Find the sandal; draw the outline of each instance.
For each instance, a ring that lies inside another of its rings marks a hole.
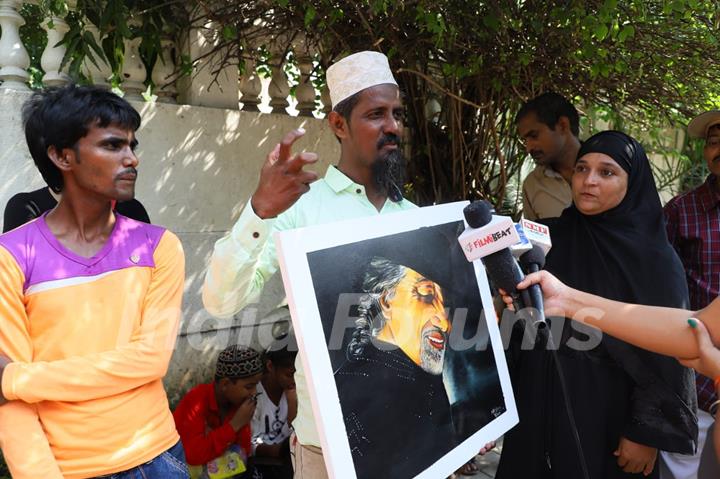
[[[460,474],[466,476],[472,476],[479,472],[479,468],[474,458],[473,458],[460,468],[456,472],[456,474]]]

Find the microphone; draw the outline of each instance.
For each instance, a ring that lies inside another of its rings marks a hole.
[[[510,250],[514,258],[518,260],[521,255],[531,250],[533,245],[532,244],[527,237],[521,223],[515,223],[514,226],[517,232],[520,239],[518,243],[510,246]]]
[[[528,274],[536,272],[544,268],[545,262],[545,254],[541,245],[534,244],[531,250],[520,256],[520,263],[524,271]],[[541,288],[539,284],[534,284],[527,289],[531,299],[531,306],[535,309],[531,314],[535,323],[540,322],[545,322],[543,296]]]
[[[472,262],[504,249],[506,249],[520,241],[519,235],[510,217],[494,215],[492,213],[492,207],[488,201],[476,201],[465,207],[463,211],[466,221],[469,226],[458,238],[461,247],[468,261]]]
[[[538,245],[542,250],[543,255],[546,256],[551,249],[552,245],[548,227],[542,224],[531,221],[523,218],[519,224],[524,234],[532,245]]]
[[[514,298],[516,311],[532,304],[528,290],[518,291],[516,286],[524,278],[524,274],[508,248],[519,241],[519,236],[510,217],[496,216],[491,213],[492,207],[488,201],[476,201],[465,207],[463,211],[468,228],[457,238],[469,262],[481,259],[485,267],[487,275],[495,286],[504,290]]]

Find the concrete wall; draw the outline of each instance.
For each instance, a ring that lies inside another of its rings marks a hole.
[[[287,131],[302,125],[307,131],[306,136],[296,143],[297,151],[305,150],[318,152],[321,161],[313,169],[323,175],[327,166],[339,159],[339,146],[323,120],[182,105],[134,103],[143,118],[142,126],[138,132],[140,165],[136,196],[146,207],[153,223],[163,225],[178,234],[185,248],[187,271],[181,333],[166,382],[172,402],[192,385],[208,376],[218,350],[237,340],[260,347],[269,345],[272,327],[282,327],[289,317],[285,309],[277,309],[284,299],[279,273],[271,282],[258,305],[248,307],[233,320],[220,320],[212,317],[202,307],[200,290],[214,242],[229,230],[254,190],[260,169],[266,155]],[[44,184],[29,156],[21,126],[20,107],[30,94],[0,90],[0,204],[2,208],[13,194],[37,188]]]

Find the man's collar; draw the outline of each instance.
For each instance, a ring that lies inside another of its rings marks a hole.
[[[550,166],[544,166],[543,169],[544,175],[551,178],[558,178],[563,179],[562,175],[556,171]]]
[[[324,178],[326,182],[335,193],[350,189],[360,193],[365,191],[365,187],[355,182],[350,178],[344,174],[335,166],[331,165],[328,169]],[[393,191],[389,192],[387,199],[393,202],[397,203],[403,200],[402,190],[398,187],[394,186]]]
[[[717,177],[711,173],[698,191],[698,197],[702,207],[706,212],[716,207],[720,202],[720,187],[718,184]]]
[[[324,178],[326,182],[335,193],[338,193],[352,186],[362,186],[356,184],[348,177],[344,174],[335,166],[331,165],[328,169]]]

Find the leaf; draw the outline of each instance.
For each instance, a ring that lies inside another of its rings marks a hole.
[[[531,57],[529,53],[525,52],[521,52],[519,55],[519,58],[521,65],[526,66],[530,63]]]
[[[631,25],[625,25],[620,31],[618,35],[618,39],[621,43],[625,41],[626,39],[634,37],[635,33],[635,28]]]
[[[601,41],[605,39],[609,31],[607,25],[603,23],[600,23],[596,25],[593,33],[595,37],[598,41]]]
[[[85,56],[85,58],[90,60],[90,61],[97,69],[101,69],[101,68],[99,64],[96,60],[92,53],[88,51]]]
[[[225,25],[222,29],[222,35],[223,39],[227,41],[231,41],[237,38],[237,29],[235,26],[229,25]]]
[[[483,24],[487,27],[494,31],[498,30],[500,26],[500,21],[497,16],[496,16],[492,13],[487,13],[483,18]]]
[[[604,6],[609,10],[614,10],[616,9],[618,4],[618,0],[606,0]]]
[[[145,91],[141,93],[141,95],[145,102],[151,103],[155,103],[157,99],[157,95],[153,95],[151,85],[148,85]]]
[[[133,33],[132,32],[129,28],[124,18],[120,18],[117,24],[117,30],[124,38],[128,38],[128,39],[133,37]]]
[[[66,50],[60,65],[59,69],[61,72],[67,63],[72,57],[75,50],[81,39],[80,35],[72,39]]]
[[[312,23],[315,18],[317,13],[314,7],[310,6],[306,11],[305,13],[304,22],[305,27],[309,27]]]

